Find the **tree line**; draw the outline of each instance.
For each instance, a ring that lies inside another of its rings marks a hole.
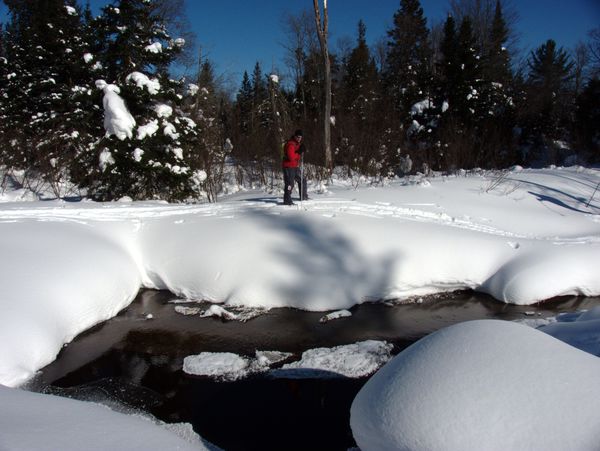
[[[250,73],[246,72],[235,95],[224,89],[211,61],[200,55],[194,78],[173,77],[173,66],[185,49],[185,41],[172,36],[173,2],[158,0],[116,0],[103,8],[97,17],[75,0],[3,0],[10,12],[9,20],[0,30],[0,163],[8,174],[19,174],[21,182],[31,184],[43,179],[61,197],[73,185],[94,199],[108,200],[117,198],[182,200],[204,198],[214,202],[222,190],[227,168],[234,171],[237,184],[256,183],[276,189],[283,143],[292,129],[304,128],[308,150],[306,157],[314,177],[327,177],[334,166],[353,172],[383,177],[423,171],[557,164],[598,161],[600,154],[600,29],[592,30],[588,40],[571,53],[550,39],[531,52],[522,65],[513,60],[511,19],[500,1],[450,0],[450,13],[444,23],[429,27],[419,0],[401,0],[386,37],[369,47],[364,22],[358,22],[354,41],[342,43],[336,52],[328,48],[326,22],[307,11],[285,18],[287,73],[265,73],[258,61]],[[118,130],[119,118],[106,125],[108,103],[122,99],[135,122],[127,130]]]

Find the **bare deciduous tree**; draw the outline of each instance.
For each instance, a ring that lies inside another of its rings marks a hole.
[[[323,0],[323,18],[321,15],[318,0],[313,0],[316,27],[321,49],[321,54],[323,59],[324,71],[324,91],[325,103],[323,123],[324,129],[325,165],[330,170],[333,164],[331,148],[331,65],[328,48],[328,17],[327,0]]]
[[[591,77],[600,76],[600,27],[590,30],[589,35],[591,41],[588,46],[589,53],[592,72]]]
[[[282,17],[282,27],[287,39],[282,45],[286,51],[284,57],[284,61],[287,67],[291,68],[291,75],[297,86],[301,84],[301,79],[304,73],[304,62],[305,56],[316,50],[318,44],[316,34],[315,36],[314,22],[309,10],[304,10],[298,15],[287,14]]]
[[[578,42],[573,52],[574,66],[574,90],[576,94],[580,94],[583,89],[587,75],[589,67],[589,51],[588,46],[581,42]]]
[[[286,51],[284,58],[285,65],[290,69],[291,76],[295,83],[295,87],[299,90],[295,93],[299,98],[302,111],[302,119],[307,120],[307,103],[306,94],[302,80],[306,72],[305,62],[306,56],[316,50],[318,44],[314,26],[314,21],[309,10],[304,10],[298,15],[287,14],[282,17],[282,27],[288,41],[282,44]]]
[[[196,59],[196,35],[192,28],[186,9],[185,0],[155,0],[156,13],[165,23],[171,34],[177,38],[183,38],[186,44],[177,59],[178,63],[185,67],[186,71],[195,69]]]
[[[490,32],[495,13],[496,5],[499,0],[450,0],[450,10],[457,23],[461,23],[464,18],[468,16],[471,21],[479,50],[485,50],[489,47]],[[508,30],[508,37],[506,45],[513,55],[517,53],[517,45],[518,39],[515,26],[518,20],[518,15],[517,11],[510,0],[501,0],[501,4],[503,16]]]

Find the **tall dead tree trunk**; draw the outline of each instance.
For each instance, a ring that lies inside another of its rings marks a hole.
[[[324,131],[325,165],[328,169],[332,169],[331,134],[331,69],[328,47],[328,17],[327,0],[323,0],[323,20],[321,17],[318,0],[313,0],[315,16],[315,21],[321,49],[321,54],[323,59],[324,77],[324,90],[325,104],[323,121]]]

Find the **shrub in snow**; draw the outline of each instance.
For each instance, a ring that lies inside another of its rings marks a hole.
[[[435,449],[451,451],[486,450],[593,450],[600,444],[600,360],[529,327],[509,322],[484,320],[463,323],[441,330],[422,339],[399,354],[370,379],[357,395],[351,407],[351,425],[354,437],[362,451],[399,449],[416,450]]]

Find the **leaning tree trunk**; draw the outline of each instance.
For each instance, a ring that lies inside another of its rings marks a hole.
[[[333,165],[331,147],[331,74],[331,69],[328,48],[328,19],[327,0],[324,0],[323,11],[323,21],[321,18],[318,0],[313,0],[316,26],[320,44],[323,61],[324,72],[325,108],[323,120],[324,131],[325,165],[327,169],[331,170]]]

